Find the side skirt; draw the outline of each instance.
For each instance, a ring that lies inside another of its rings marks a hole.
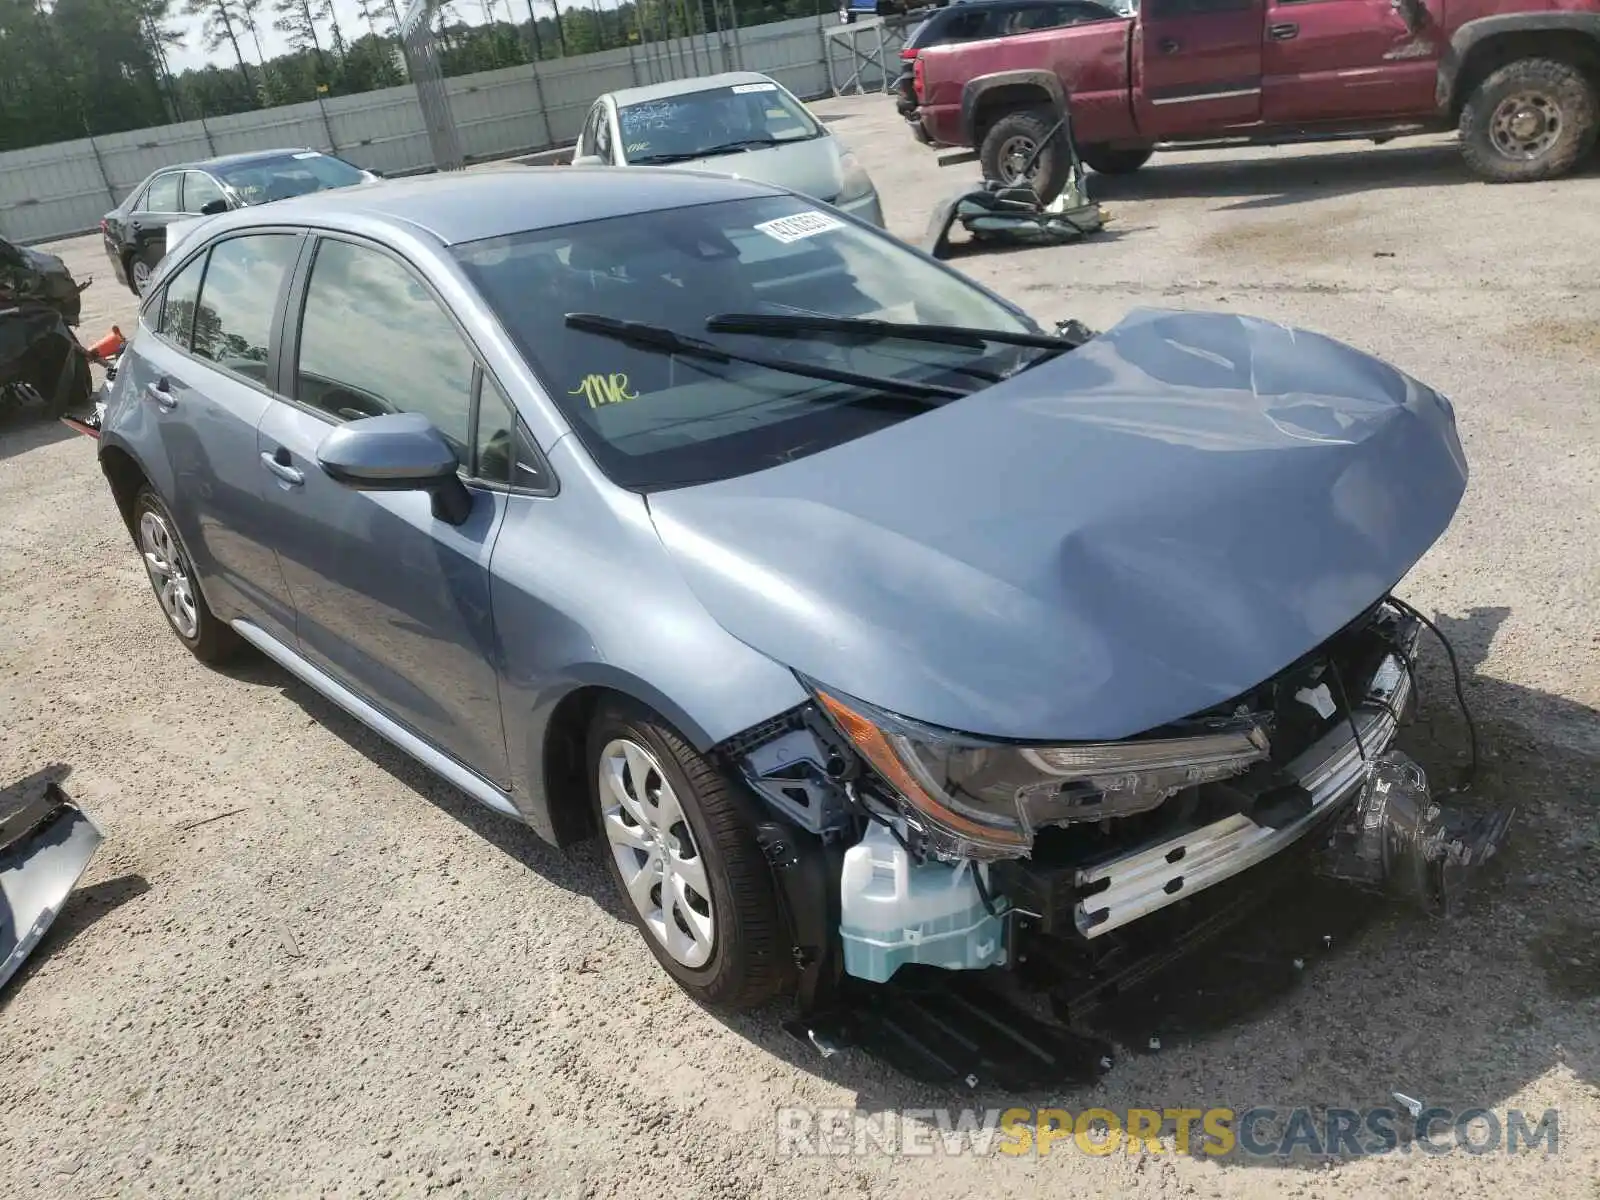
[[[495,812],[523,823],[523,817],[506,794],[472,770],[437,750],[334,679],[249,621],[238,618],[230,623],[239,635],[298,679],[436,774]]]

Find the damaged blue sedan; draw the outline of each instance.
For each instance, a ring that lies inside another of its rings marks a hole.
[[[808,1012],[913,969],[955,974],[1010,969],[1029,956],[1081,962],[1219,885],[1246,882],[1294,849],[1338,851],[1345,875],[1442,903],[1471,847],[1445,828],[1420,770],[1390,749],[1409,700],[1420,616],[1390,591],[1450,524],[1468,477],[1449,401],[1391,366],[1323,336],[1233,314],[1141,310],[1099,334],[1069,321],[1047,332],[1015,305],[856,218],[770,184],[668,170],[638,176],[576,167],[445,176],[309,196],[216,217],[151,279],[104,418],[99,458],[172,632],[204,662],[256,650],[486,805],[561,845],[599,835],[618,891],[660,964],[696,999],[735,1008],[795,994]]]

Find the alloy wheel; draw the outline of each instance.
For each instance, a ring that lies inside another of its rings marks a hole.
[[[1505,98],[1497,107],[1490,121],[1490,136],[1497,150],[1508,158],[1530,160],[1538,158],[1554,146],[1561,136],[1563,125],[1561,109],[1558,103],[1549,96],[1538,92],[1522,92]]]
[[[135,259],[131,265],[131,278],[135,290],[142,296],[148,286],[152,270],[149,264],[139,259]]]
[[[199,633],[199,614],[192,582],[192,571],[177,539],[167,522],[158,512],[146,511],[140,517],[139,529],[140,549],[153,587],[160,603],[174,629],[186,640],[192,641]]]
[[[999,149],[998,161],[1003,177],[1001,182],[1008,186],[1020,186],[1028,184],[1028,177],[1023,173],[1039,147],[1032,138],[1019,135],[1007,139]]]
[[[602,825],[627,893],[648,930],[675,961],[693,970],[705,966],[713,954],[716,931],[715,916],[704,861],[672,784],[651,750],[633,740],[621,738],[608,742],[598,759]]]

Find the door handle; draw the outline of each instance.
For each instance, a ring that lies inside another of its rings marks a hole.
[[[177,405],[177,399],[163,386],[164,380],[159,384],[154,382],[147,384],[144,393],[147,399],[151,400],[164,412],[171,412]]]
[[[1181,42],[1174,38],[1169,37],[1165,37],[1158,40],[1157,47],[1160,53],[1167,54],[1171,54],[1175,53],[1181,49]]]
[[[1268,30],[1269,36],[1272,40],[1282,41],[1294,39],[1299,34],[1298,25],[1291,23],[1283,23],[1270,26]]]
[[[304,477],[303,473],[278,457],[280,453],[286,458],[288,453],[281,450],[277,452],[261,452],[261,459],[264,466],[273,474],[285,483],[291,486],[298,486],[304,484]]]

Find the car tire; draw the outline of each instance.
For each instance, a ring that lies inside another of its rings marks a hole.
[[[1472,92],[1462,109],[1459,126],[1463,155],[1474,173],[1492,183],[1534,182],[1563,176],[1594,148],[1600,129],[1600,105],[1595,84],[1577,67],[1557,60],[1530,58],[1512,62],[1491,73]]]
[[[770,868],[755,838],[749,797],[648,708],[621,698],[602,704],[590,727],[587,755],[593,802],[609,872],[623,904],[655,957],[679,985],[697,1001],[716,1008],[735,1010],[755,1007],[777,996],[789,981],[791,952]]]
[[[143,298],[144,292],[141,280],[147,283],[150,276],[154,271],[160,259],[160,255],[152,255],[149,248],[129,254],[127,263],[128,286],[135,296]]]
[[[1080,153],[1083,162],[1099,174],[1110,175],[1131,174],[1145,165],[1153,155],[1153,148],[1115,148],[1103,146],[1090,146],[1082,149]]]
[[[1064,137],[1050,135],[1059,118],[1051,109],[1041,107],[1014,111],[1001,116],[985,131],[979,147],[980,161],[985,178],[998,180],[1007,186],[1031,186],[1043,204],[1048,204],[1058,196],[1070,179],[1071,163]],[[1049,142],[1038,155],[1031,178],[1026,180],[1019,178],[1018,173],[1028,157],[1048,136]]]
[[[135,496],[131,514],[132,534],[159,604],[174,634],[197,659],[210,665],[219,665],[235,658],[247,644],[232,628],[215,616],[203,596],[193,564],[169,509],[152,488],[145,484]]]

